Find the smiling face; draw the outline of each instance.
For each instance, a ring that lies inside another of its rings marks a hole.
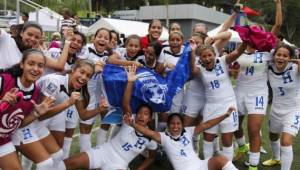
[[[153,40],[158,40],[162,33],[162,26],[160,21],[156,21],[156,20],[152,22],[151,26],[150,26],[148,31],[150,36]]]
[[[140,39],[138,38],[130,38],[127,43],[125,47],[126,47],[128,57],[133,57],[137,55],[137,54],[140,50]]]
[[[275,54],[274,57],[275,67],[276,65],[277,70],[282,71],[285,69],[288,63],[291,58],[289,50],[286,48],[282,47],[278,49]]]
[[[147,63],[155,61],[155,60],[157,56],[156,56],[154,48],[152,46],[148,46],[144,51],[145,57],[145,59]]]
[[[173,23],[170,28],[170,32],[169,30],[170,33],[175,32],[181,32],[181,28],[179,24],[177,23]]]
[[[22,45],[27,49],[31,48],[36,47],[39,45],[39,42],[42,37],[42,33],[40,29],[33,27],[29,27],[23,31],[20,35],[22,39]]]
[[[182,36],[176,33],[172,33],[169,38],[169,43],[171,51],[173,54],[177,54],[180,53],[182,45],[183,45],[183,40]]]
[[[78,52],[79,52],[83,45],[83,41],[82,37],[78,34],[74,34],[74,36],[72,37],[70,46],[69,51],[70,54],[74,54]]]
[[[23,73],[21,77],[21,81],[24,86],[29,86],[40,78],[44,71],[45,65],[45,60],[44,56],[41,55],[43,54],[33,52],[33,53],[28,54],[25,60],[23,60],[25,61],[20,63],[20,66],[23,71]]]
[[[71,75],[70,76],[70,87],[75,89],[76,90],[80,89],[83,86],[87,84],[87,83],[90,79],[94,72],[94,70],[92,66],[88,64],[84,63],[82,63],[77,67],[75,67],[72,71]]]
[[[215,55],[213,51],[211,50],[213,49],[208,48],[207,49],[201,50],[200,55],[200,59],[202,63],[205,67],[205,68],[210,70],[213,69],[215,61]]]
[[[94,43],[95,48],[98,53],[103,53],[106,49],[110,41],[110,34],[108,30],[107,30],[101,29],[103,30],[98,31],[96,35],[95,34]]]
[[[173,137],[175,137],[181,134],[183,129],[183,126],[182,119],[177,115],[174,116],[173,115],[170,121],[168,121],[168,129],[170,133]]]
[[[150,122],[151,118],[151,111],[148,107],[144,106],[140,108],[137,113],[135,118],[135,122],[140,125],[145,126]]]
[[[110,44],[111,48],[116,48],[118,44],[118,38],[116,33],[112,32],[111,33],[111,37]]]

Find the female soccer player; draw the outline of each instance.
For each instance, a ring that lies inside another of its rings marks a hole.
[[[207,129],[217,124],[226,118],[230,116],[233,111],[234,113],[234,108],[230,107],[224,115],[208,121],[208,122],[198,124],[196,127],[183,128],[183,119],[181,115],[176,113],[172,114],[168,117],[167,125],[168,127],[166,132],[159,132],[153,131],[137,122],[134,122],[131,116],[130,112],[125,112],[124,120],[127,124],[131,126],[139,132],[161,144],[170,160],[172,164],[174,169],[179,170],[185,169],[188,170],[207,170],[205,169],[215,170],[219,169],[226,170],[236,170],[235,166],[229,161],[225,157],[221,156],[214,157],[206,160],[200,160],[196,153],[194,152],[191,140],[194,134],[198,134]],[[139,78],[135,75],[135,67],[133,69],[129,71],[128,78],[130,81],[134,81]]]
[[[146,48],[149,44],[150,43],[155,41],[159,41],[159,39],[162,33],[162,25],[160,21],[160,20],[155,19],[153,20],[149,23],[148,32],[148,34],[144,37],[141,38],[141,49],[142,49]]]
[[[227,65],[237,59],[242,53],[246,47],[246,44],[243,43],[240,47],[233,52],[227,55],[222,57],[216,57],[214,48],[212,46],[208,45],[201,46],[197,48],[197,55],[194,48],[193,48],[191,63],[193,65],[192,72],[194,76],[200,76],[205,90],[205,97],[206,101],[203,112],[203,121],[207,121],[212,119],[218,116],[224,112],[230,106],[236,106],[236,102],[235,97],[229,76]],[[237,129],[238,123],[238,117],[235,111],[230,117],[224,120],[217,125],[209,129],[205,130],[204,135],[204,149],[205,147],[204,154],[205,158],[210,158],[213,154],[213,145],[212,141],[214,140],[216,134],[220,131],[222,135],[223,151],[222,153],[228,158],[226,159],[232,160],[233,155],[233,151],[232,142],[233,132]],[[197,67],[195,64],[195,55],[200,56],[201,66]]]
[[[273,95],[272,105],[270,113],[270,117],[269,126],[270,134],[271,146],[273,153],[274,158],[270,159],[279,163],[281,160],[281,170],[287,170],[291,169],[293,158],[293,151],[292,146],[293,142],[293,138],[297,135],[300,128],[300,120],[299,93],[299,86],[300,60],[292,59],[294,55],[294,50],[290,47],[286,45],[280,45],[275,49],[274,54],[274,63],[271,63],[268,70],[268,74],[270,85],[272,89]]]
[[[100,146],[81,153],[64,160],[64,163],[59,164],[58,170],[69,169],[79,169],[77,168],[93,169],[100,168],[104,170],[117,169],[127,169],[128,165],[132,160],[146,149],[152,150],[150,153],[149,158],[146,159],[138,169],[144,169],[152,163],[154,159],[155,151],[154,151],[157,147],[157,143],[154,141],[136,131],[131,127],[124,123],[117,135],[108,142]],[[136,68],[134,65],[131,67],[129,67],[128,76],[128,80],[127,84],[123,98],[123,112],[127,114],[132,114],[132,111],[130,105],[131,96],[132,92],[133,84],[136,79],[135,72]],[[141,126],[148,129],[148,124],[150,123],[152,116],[152,109],[146,104],[139,107],[135,117],[135,122]]]
[[[4,170],[17,169],[21,170],[22,169],[13,143],[11,138],[18,128],[24,127],[32,122],[39,117],[45,114],[51,107],[53,100],[47,97],[41,104],[38,104],[40,90],[35,83],[42,75],[44,70],[46,61],[45,57],[41,51],[33,49],[28,49],[23,52],[23,56],[20,63],[6,70],[0,74],[0,104],[3,105],[6,101],[9,105],[9,108],[0,111],[1,124],[0,125],[0,168]],[[44,152],[43,147],[37,143],[35,149],[40,152],[40,156],[37,162],[37,169],[42,169],[53,163],[48,153]],[[17,98],[17,93],[22,93],[21,98]]]

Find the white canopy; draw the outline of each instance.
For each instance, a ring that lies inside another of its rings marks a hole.
[[[95,33],[97,29],[102,28],[112,29],[119,33],[120,34],[124,34],[125,36],[126,37],[132,34],[136,34],[140,36],[144,36],[148,34],[148,27],[149,23],[142,22],[136,21],[125,20],[115,19],[106,18],[102,18],[88,28],[88,34],[90,35]],[[167,40],[168,38],[168,30],[165,28],[163,28],[163,30],[162,34],[160,38],[162,40]]]
[[[58,31],[60,30],[61,20],[62,22],[63,18],[61,15],[54,11],[46,7],[43,8],[38,10],[39,11],[31,12],[29,14],[29,21],[33,21],[39,23],[42,27],[44,32],[45,31],[52,31],[50,32]],[[87,27],[82,25],[78,25],[77,28],[79,31],[85,34],[87,33],[88,29]],[[18,23],[16,19],[12,19],[14,20],[10,21],[10,25]],[[22,23],[21,15],[19,21]]]
[[[230,42],[242,42],[242,40],[241,40],[239,35],[236,31],[229,29],[228,32],[229,30],[232,34],[231,39],[230,37]],[[213,36],[217,34],[220,30],[222,28],[223,24],[221,25],[216,28],[212,30],[207,33],[209,36]]]

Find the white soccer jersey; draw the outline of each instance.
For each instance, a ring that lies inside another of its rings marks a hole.
[[[207,70],[204,66],[200,66],[200,74],[202,82],[204,86],[205,92],[205,97],[207,102],[209,103],[214,102],[212,103],[235,100],[235,96],[231,82],[228,72],[228,67],[225,60],[225,56],[221,57],[217,57],[215,60],[215,64],[214,67],[211,71]]]
[[[242,54],[237,60],[240,66],[240,70],[238,76],[236,88],[237,88],[237,91],[245,91],[253,93],[262,91],[266,93],[268,92],[267,81],[267,76],[268,64],[269,62],[272,58],[270,53],[268,52],[256,52],[253,54]]]
[[[70,93],[68,85],[69,79],[69,75],[48,74],[40,79],[38,82],[38,86],[39,86],[43,95],[49,97],[53,97],[55,100],[55,104],[59,104],[69,99]],[[39,127],[43,128],[41,126],[47,127],[51,130],[61,131],[65,131],[65,124],[66,116],[64,111],[63,111],[48,119],[41,121],[38,123],[38,127]]]
[[[144,66],[145,64],[144,65],[145,61],[145,56],[142,54],[141,56],[139,53],[135,56],[132,58],[128,57],[127,54],[127,49],[125,48],[117,48],[115,51],[119,56],[122,61],[136,61],[142,63]]]
[[[181,136],[176,139],[172,137],[166,132],[160,132],[161,142],[162,146],[164,149],[167,155],[175,170],[193,170],[189,167],[193,167],[193,163],[196,161],[201,161],[195,152],[193,148],[193,142],[192,138],[194,134],[194,131],[195,127],[186,127],[181,135]]]
[[[163,48],[159,57],[158,60],[159,63],[169,63],[174,65],[175,66],[179,60],[182,54],[184,47],[185,46],[182,46],[180,52],[177,54],[173,54],[171,51],[170,47],[168,46]],[[166,68],[166,71],[170,71],[170,69],[168,68]]]
[[[10,37],[12,36],[2,29],[0,29],[0,54],[1,58],[0,63],[0,67],[1,69],[8,68],[20,62],[22,57],[22,54],[17,45],[15,41],[12,37]]]
[[[286,68],[283,72],[278,72],[274,64],[272,64],[274,63],[270,64],[268,74],[270,83],[273,93],[272,108],[276,108],[282,110],[289,110],[299,108],[299,102],[298,98],[299,90],[299,80],[298,65],[293,63],[289,63]]]
[[[120,130],[116,136],[107,143],[106,143],[100,147],[102,147],[110,153],[112,153],[112,157],[111,160],[113,160],[117,162],[125,162],[128,164],[139,154],[143,152],[145,149],[154,150],[157,148],[157,143],[149,138],[148,138],[137,132],[131,127],[125,124],[123,124]],[[105,156],[103,155],[98,155],[101,156]],[[113,156],[117,156],[118,157],[113,157]]]

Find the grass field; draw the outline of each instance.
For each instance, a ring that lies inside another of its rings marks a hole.
[[[268,135],[268,126],[267,124],[268,120],[268,116],[267,116],[264,121],[263,128],[262,127],[263,139],[263,145],[268,152],[267,154],[261,154],[261,162],[268,159],[272,156],[271,153],[271,149],[269,144]],[[300,135],[298,135],[295,139],[293,147],[294,153],[294,158],[292,168],[292,170],[300,170]],[[158,160],[148,169],[150,170],[171,170],[172,168],[170,164],[166,158],[159,160]],[[78,137],[75,137],[72,144],[71,153],[72,154],[78,153],[79,151]],[[141,156],[137,158],[130,164],[130,169],[132,170],[136,169],[137,165],[142,162],[142,158]],[[240,170],[244,170],[248,169],[242,164],[245,162],[243,161],[247,159],[246,157],[234,163]],[[280,170],[280,166],[278,166],[270,168],[259,165],[258,169],[263,170]],[[94,145],[96,140],[96,135],[97,134],[93,133],[92,138],[92,139]],[[201,141],[200,148],[200,157],[203,158],[202,149],[202,143]],[[246,126],[245,122],[247,121],[245,118],[244,124],[244,128],[246,131]]]

